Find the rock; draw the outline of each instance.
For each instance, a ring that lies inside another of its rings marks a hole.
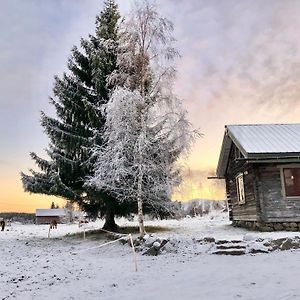
[[[258,238],[254,241],[259,242],[264,242],[266,240],[262,238]]]
[[[292,226],[288,227],[287,226],[286,231],[293,231],[291,232],[295,231],[298,231],[298,227],[290,227]]]
[[[156,241],[153,243],[153,247],[157,250],[158,250],[162,247],[161,246],[160,242]]]
[[[110,285],[112,286],[110,287],[118,287],[118,284],[114,283]]]
[[[284,226],[282,224],[278,223],[276,223],[275,225],[274,223],[274,228],[276,231],[280,231],[284,230]]]
[[[157,256],[158,254],[158,250],[153,247],[149,248],[145,253],[144,251],[143,255]]]
[[[283,242],[280,247],[281,250],[285,250],[298,249],[300,248],[300,244],[299,241],[298,241],[291,239],[290,240],[289,238],[284,241]]]
[[[277,239],[270,241],[270,247],[271,247],[273,251],[280,249],[281,246],[283,242],[283,241],[287,240],[284,238],[279,238],[281,239]],[[265,245],[266,247],[266,244]]]
[[[138,239],[135,239],[133,243],[135,247],[140,246],[142,242],[141,239],[137,238]]]
[[[293,238],[279,238],[281,239],[276,239],[271,241],[270,243],[270,247],[271,247],[273,251],[278,250],[283,250],[300,249],[300,240],[297,238],[291,239]]]
[[[290,227],[290,223],[286,222],[282,223],[281,222],[282,226],[283,224],[284,230],[286,230]]]
[[[264,249],[257,248],[253,248],[251,249],[250,249],[249,253],[253,254],[264,253],[269,253],[269,251]]]
[[[156,238],[150,236],[145,242],[145,246],[150,248],[151,246],[152,248],[153,243],[156,242]]]
[[[215,238],[211,237],[204,237],[203,240],[203,242],[208,243],[215,243]]]
[[[268,226],[262,226],[261,228],[260,226],[260,231],[265,232],[272,232],[273,230],[274,229]]]
[[[144,235],[143,239],[145,240],[149,239],[150,235],[149,234],[145,234],[147,235]]]

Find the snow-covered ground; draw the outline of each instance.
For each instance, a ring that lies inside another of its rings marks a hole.
[[[207,237],[231,240],[249,240],[257,238],[268,238],[293,237],[299,234],[291,232],[257,233],[231,227],[225,214],[212,214],[203,218],[195,218],[179,220],[148,221],[145,225],[166,226],[171,230],[156,234],[162,237],[171,237],[178,240],[179,247],[177,253],[165,253],[156,257],[137,254],[138,272],[135,272],[132,249],[128,246],[115,243],[99,248],[92,248],[106,242],[105,240],[88,238],[83,241],[83,236],[65,237],[66,233],[73,233],[84,230],[76,225],[59,225],[57,230],[51,230],[51,237],[47,238],[49,226],[12,224],[8,231],[0,232],[0,299],[131,299],[213,299],[217,300],[236,299],[300,299],[300,251],[282,251],[255,255],[227,256],[211,255],[201,251],[201,247],[195,241]],[[137,225],[122,218],[118,224],[129,226]],[[102,221],[86,225],[90,228],[100,228]],[[79,251],[93,247],[88,251]]]

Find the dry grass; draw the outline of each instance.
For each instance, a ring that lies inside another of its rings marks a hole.
[[[85,234],[86,238],[94,240],[105,240],[114,238],[119,234],[130,234],[130,233],[134,235],[139,234],[139,227],[137,226],[127,226],[123,227],[120,227],[118,232],[114,235],[115,234],[110,234],[106,232],[102,231],[102,229],[86,230]],[[172,230],[171,228],[159,226],[146,226],[145,228],[147,233],[152,233],[167,232]],[[77,232],[79,233],[69,234],[68,233],[67,237],[72,238],[83,238],[83,232]]]

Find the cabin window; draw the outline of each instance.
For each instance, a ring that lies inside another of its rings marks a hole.
[[[236,178],[237,193],[238,199],[238,203],[241,204],[245,204],[245,197],[244,180],[244,176],[241,172]]]
[[[300,197],[300,168],[283,168],[283,175],[285,191],[285,196],[288,197]]]

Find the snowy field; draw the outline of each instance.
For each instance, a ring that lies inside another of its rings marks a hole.
[[[101,248],[92,248],[107,242],[103,239],[88,238],[83,241],[83,233],[75,237],[66,237],[65,234],[83,231],[78,225],[59,225],[57,230],[52,230],[50,238],[47,238],[49,226],[12,224],[8,231],[0,232],[0,299],[132,299],[201,299],[205,300],[212,299],[218,300],[235,299],[300,299],[300,250],[281,251],[264,254],[233,256],[213,255],[203,251],[204,247],[196,241],[205,237],[232,240],[240,239],[249,240],[259,238],[267,239],[298,236],[297,233],[288,232],[266,233],[257,233],[231,227],[224,213],[205,217],[179,220],[149,221],[145,225],[168,227],[169,231],[155,234],[164,237],[169,237],[178,241],[177,252],[164,253],[156,257],[137,254],[138,272],[135,272],[132,249],[127,245],[122,245],[117,242]],[[136,226],[136,223],[121,219],[118,223],[125,226]],[[102,221],[86,225],[90,228],[100,228]]]

